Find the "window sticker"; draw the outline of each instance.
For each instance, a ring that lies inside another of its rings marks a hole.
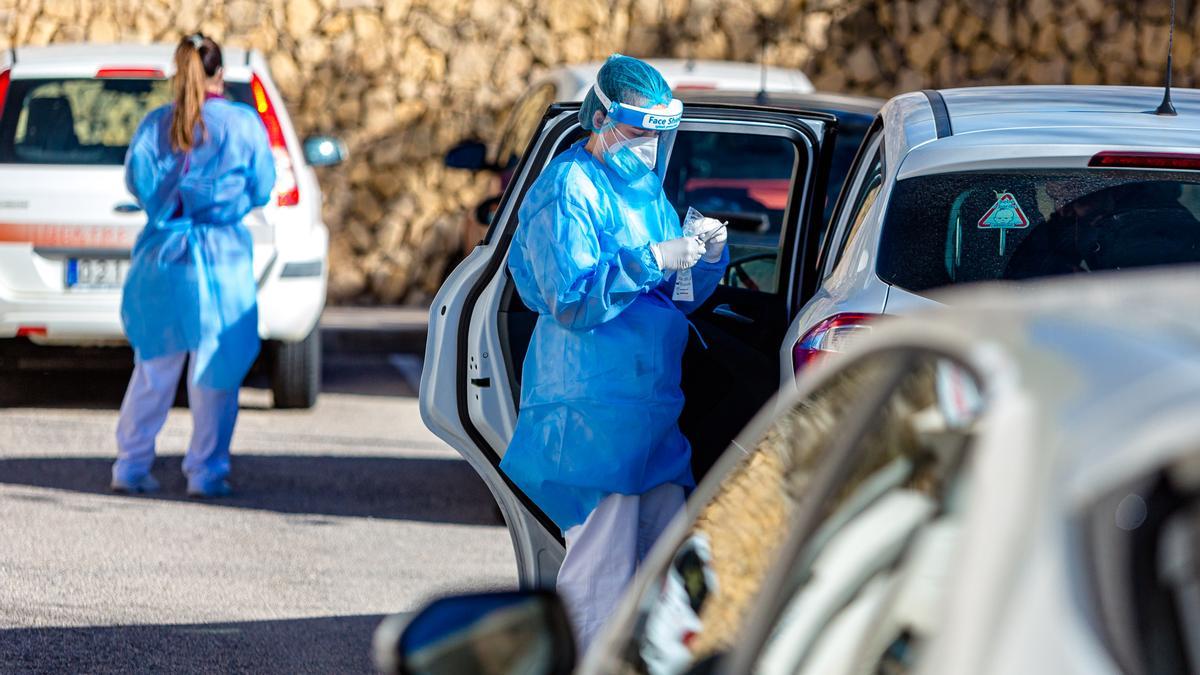
[[[978,222],[978,229],[995,229],[1000,231],[1000,255],[1004,256],[1007,231],[1011,229],[1024,229],[1029,227],[1029,220],[1023,211],[1017,199],[1010,191],[996,192],[997,201],[983,216]]]

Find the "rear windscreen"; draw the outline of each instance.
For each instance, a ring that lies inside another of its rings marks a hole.
[[[877,272],[884,281],[917,292],[966,282],[1031,279],[1065,274],[1200,262],[1200,173],[1095,169],[1077,170],[949,173],[908,179],[897,182],[884,220]]]
[[[20,164],[91,165],[122,165],[131,137],[146,114],[172,100],[171,86],[169,80],[153,79],[12,79],[0,121],[0,163]],[[250,87],[244,84],[228,84],[225,92],[230,99],[246,102],[250,101]]]

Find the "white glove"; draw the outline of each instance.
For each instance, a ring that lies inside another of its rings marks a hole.
[[[707,262],[716,262],[720,260],[728,238],[727,228],[725,224],[713,218],[705,217],[698,224],[697,233],[700,239],[705,242],[705,252],[702,259]]]
[[[678,238],[651,244],[650,248],[661,270],[666,271],[679,271],[690,268],[696,264],[704,254],[705,246],[697,236],[685,236]]]

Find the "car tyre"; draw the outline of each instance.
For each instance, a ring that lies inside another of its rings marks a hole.
[[[306,409],[314,406],[318,397],[321,381],[321,342],[319,328],[315,327],[308,336],[298,342],[273,342],[271,356],[271,383],[274,399],[274,407],[278,409]]]

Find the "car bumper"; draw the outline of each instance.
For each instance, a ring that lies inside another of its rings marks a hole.
[[[64,289],[61,282],[63,261],[40,256],[29,246],[0,245],[0,267],[7,268],[7,273],[0,273],[0,338],[26,337],[38,344],[52,345],[101,346],[126,344],[120,317],[121,292],[117,291],[72,291]],[[258,283],[259,333],[263,339],[297,341],[307,336],[316,325],[324,308],[327,282],[328,229],[322,225],[312,228],[310,237],[288,237],[288,245],[276,248]]]

